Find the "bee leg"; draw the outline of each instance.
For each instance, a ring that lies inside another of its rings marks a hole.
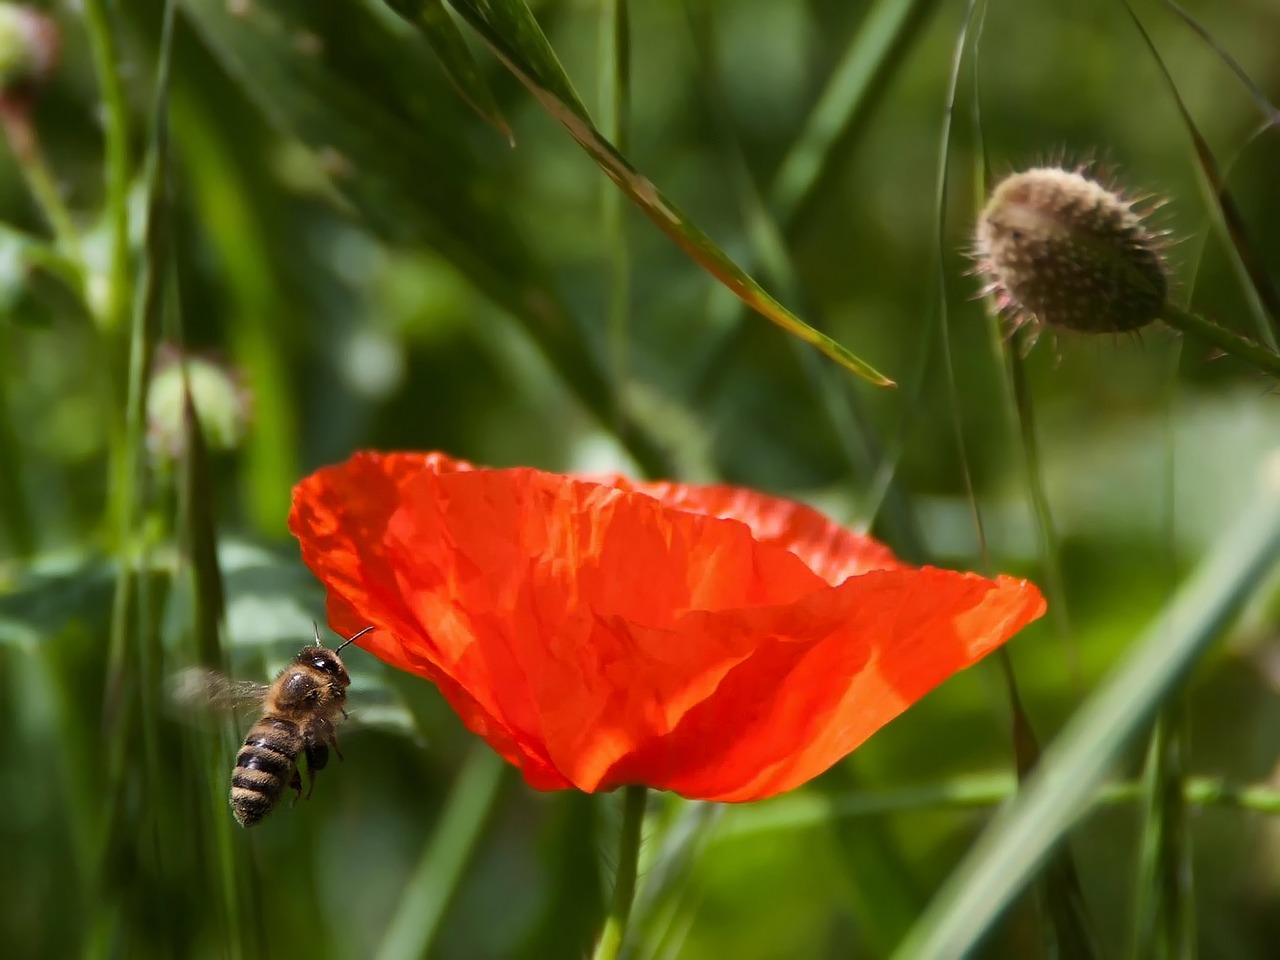
[[[314,788],[317,772],[325,767],[328,761],[328,748],[322,743],[306,745],[305,751],[308,771],[308,788],[306,796],[309,800]]]
[[[345,760],[337,741],[336,728],[326,720],[323,726],[319,731],[317,738],[332,747],[333,750],[340,760]]]
[[[292,802],[294,806],[302,794],[302,784],[300,774],[295,766],[292,774],[289,786],[296,792]]]

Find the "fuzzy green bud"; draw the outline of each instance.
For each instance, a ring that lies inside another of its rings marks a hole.
[[[0,3],[0,102],[10,105],[26,102],[43,87],[57,64],[60,41],[57,24],[52,19],[30,7],[9,3]]]
[[[165,347],[157,358],[149,386],[147,400],[148,441],[154,455],[175,459],[185,451],[188,435],[188,418],[185,399],[188,386],[197,421],[208,449],[215,452],[237,448],[244,436],[249,422],[249,405],[247,393],[234,373],[216,362],[197,356],[183,356],[176,350]]]

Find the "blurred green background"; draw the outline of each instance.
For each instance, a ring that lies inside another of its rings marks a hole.
[[[465,732],[429,685],[351,652],[357,720],[312,798],[247,834],[231,822],[225,783],[243,726],[194,723],[167,708],[163,678],[200,659],[264,681],[307,639],[324,603],[284,527],[293,482],[362,448],[440,449],[476,462],[721,480],[794,496],[878,535],[907,560],[1032,577],[1050,597],[1050,614],[1008,645],[1028,721],[1047,742],[1249,499],[1280,431],[1273,383],[1243,364],[1157,326],[1136,337],[1044,336],[1024,360],[985,313],[966,253],[985,178],[1045,161],[1099,159],[1130,192],[1162,196],[1178,299],[1250,337],[1269,321],[1235,264],[1242,248],[1274,279],[1280,270],[1280,137],[1215,42],[1272,102],[1280,99],[1277,0],[1188,1],[1203,37],[1161,2],[1134,3],[1242,212],[1246,240],[1219,232],[1187,123],[1123,3],[988,3],[973,22],[963,3],[814,0],[547,0],[530,5],[595,121],[685,214],[787,306],[900,384],[874,388],[744,307],[637,212],[532,94],[461,25],[500,122],[489,124],[460,97],[424,37],[376,0],[183,0],[173,28],[165,139],[153,122],[164,6],[156,0],[85,0],[47,8],[61,28],[62,59],[28,114],[79,238],[57,246],[10,150],[0,157],[0,531],[0,948],[7,957],[586,957],[611,883],[616,798],[533,794]],[[953,679],[796,797],[723,811],[658,797],[652,804],[631,957],[887,958],[985,823],[1013,773],[1008,692],[994,661]],[[1191,893],[1174,893],[1187,958],[1273,958],[1280,935],[1280,820],[1227,804],[1191,807],[1182,830]],[[1274,605],[1263,590],[1179,696],[1181,772],[1245,785],[1271,781],[1280,744]],[[1145,807],[1132,792],[1096,808],[1073,833],[1071,847],[1099,957],[1176,955],[1142,929],[1154,883],[1139,866]],[[245,433],[230,450],[185,446],[175,461],[140,420],[139,363],[176,341],[234,371],[249,398]],[[1053,950],[1052,888],[1011,908],[981,949],[989,957],[1088,956]],[[939,162],[947,131],[945,202],[939,202]],[[1117,778],[1141,776],[1141,745]]]

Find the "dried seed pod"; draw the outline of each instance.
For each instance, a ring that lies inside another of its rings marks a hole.
[[[1157,319],[1165,306],[1169,286],[1160,235],[1150,231],[1131,200],[1076,171],[1053,168],[1037,168],[1010,175],[997,185],[978,221],[975,248],[979,271],[988,281],[983,293],[994,294],[999,310],[1013,316],[1016,324],[1031,322],[1086,333],[1126,332],[1139,329]]]

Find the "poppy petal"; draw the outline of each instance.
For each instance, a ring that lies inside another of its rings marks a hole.
[[[328,589],[330,622],[340,630],[379,626],[360,644],[387,662],[434,681],[469,728],[483,736],[537,788],[599,790],[639,782],[704,800],[752,800],[792,788],[822,772],[951,673],[977,660],[1044,611],[1037,589],[1022,581],[902,566],[877,542],[842,529],[808,507],[740,489],[566,477],[528,469],[485,470],[439,455],[362,453],[299,483],[290,520],[306,561]]]
[[[835,523],[811,507],[751,490],[723,485],[696,486],[667,482],[642,483],[614,477],[611,482],[623,488],[645,493],[674,508],[745,523],[759,542],[775,544],[798,556],[813,570],[834,586],[849,577],[875,569],[900,566],[890,550],[870,537],[855,533]]]

